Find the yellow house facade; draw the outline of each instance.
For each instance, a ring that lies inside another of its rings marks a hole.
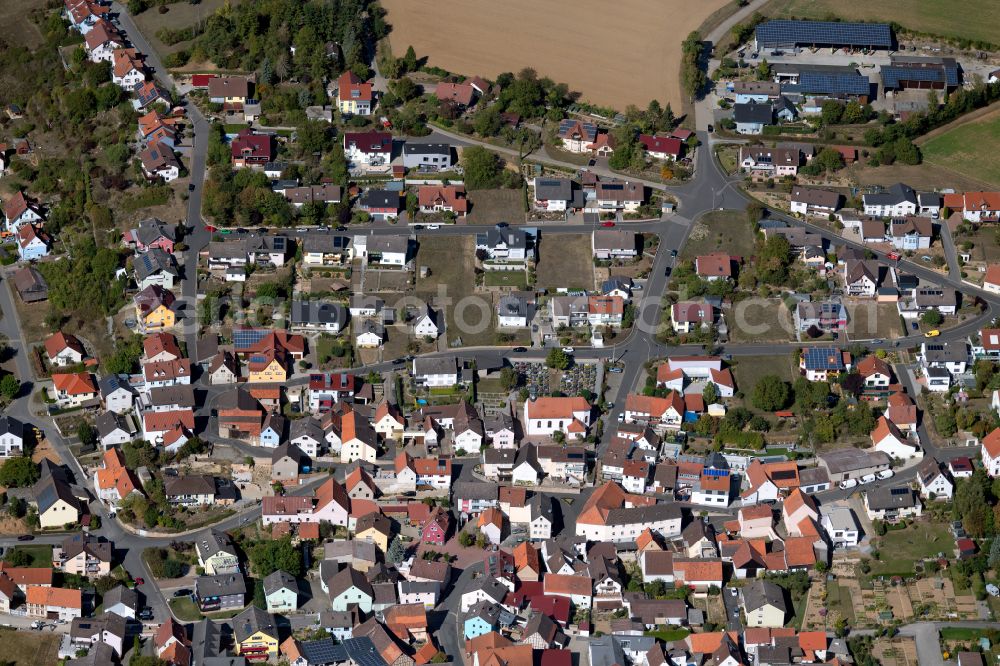
[[[248,383],[266,383],[285,382],[287,379],[287,370],[282,362],[277,358],[273,358],[266,364],[255,365],[252,358],[249,367]]]
[[[161,305],[144,316],[137,306],[136,313],[137,320],[141,321],[146,330],[171,328],[176,324],[176,315],[171,309],[161,304]]]
[[[68,523],[75,523],[79,522],[80,515],[77,508],[68,502],[60,498],[55,500],[48,508],[39,514],[39,523],[41,528],[60,528],[64,526]]]

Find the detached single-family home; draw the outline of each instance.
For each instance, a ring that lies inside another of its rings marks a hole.
[[[418,203],[420,212],[429,214],[441,212],[447,212],[454,213],[456,217],[465,217],[468,211],[468,202],[464,185],[423,185],[418,188]]]
[[[24,451],[25,424],[12,416],[6,415],[0,415],[0,458],[7,458],[22,455]]]
[[[675,137],[662,137],[644,134],[640,134],[638,140],[645,150],[648,157],[659,160],[673,160],[675,161],[683,156],[684,146],[684,142]]]
[[[32,261],[40,259],[48,255],[51,243],[51,239],[41,228],[31,224],[23,224],[17,230],[17,250],[19,258],[23,261]]]
[[[298,609],[298,582],[295,577],[285,571],[279,569],[266,576],[263,581],[266,604],[266,610],[270,613],[286,613],[293,612]]]
[[[4,202],[4,209],[6,230],[15,234],[21,226],[27,224],[33,224],[44,220],[41,208],[35,201],[27,198],[22,191],[18,191]]]
[[[392,135],[386,132],[368,131],[370,132],[345,132],[343,143],[345,155],[350,162],[361,166],[376,167],[386,166],[390,162],[392,154]]]
[[[337,335],[346,329],[350,312],[343,304],[313,301],[294,300],[292,304],[290,323],[292,330],[310,331],[317,331]]]
[[[390,220],[398,217],[400,208],[400,195],[398,191],[379,189],[368,189],[361,196],[358,201],[360,209],[370,214],[373,218],[378,219]],[[380,236],[378,239],[390,240],[396,238],[389,236]],[[372,237],[369,241],[369,246],[377,239]],[[371,252],[371,247],[369,247],[369,253]]]
[[[891,218],[886,238],[897,250],[912,251],[930,248],[932,236],[932,224],[930,218],[919,216],[912,215],[900,218]]]
[[[734,105],[733,119],[736,125],[736,132],[743,135],[761,134],[764,127],[774,123],[774,112],[770,103],[759,103],[751,101],[746,103]]]
[[[916,192],[909,186],[901,183],[897,183],[880,192],[862,195],[864,213],[871,216],[895,218],[916,215],[918,211],[918,202]]]
[[[594,258],[602,260],[617,259],[629,259],[637,257],[640,251],[639,242],[640,238],[638,234],[632,231],[613,229],[598,229],[592,233],[592,253]]]
[[[914,491],[909,486],[881,486],[867,490],[864,494],[864,505],[869,519],[894,522],[907,517],[919,517],[922,512],[922,504]]]
[[[52,365],[62,367],[82,363],[86,354],[82,344],[76,336],[59,331],[46,339],[44,345],[49,361]]]
[[[784,626],[788,610],[783,589],[779,586],[769,581],[761,580],[755,580],[742,588],[742,604],[746,619],[746,627],[760,627],[779,628]]]
[[[99,390],[92,374],[85,372],[67,374],[54,372],[51,376],[54,395],[50,395],[59,406],[66,407],[77,407],[92,400],[96,400],[99,396]]]
[[[567,210],[573,202],[573,181],[568,178],[536,177],[532,182],[534,192],[533,205],[535,209],[548,212],[562,212]]]
[[[841,195],[836,192],[816,188],[796,186],[792,189],[790,209],[792,213],[808,216],[827,216],[834,213],[840,207]]]
[[[577,153],[585,153],[590,152],[590,145],[593,144],[597,136],[597,126],[591,123],[573,119],[563,119],[560,123],[558,131],[558,136],[561,140],[564,149],[570,152]]]
[[[337,80],[337,91],[338,107],[341,113],[347,115],[357,115],[366,116],[371,115],[373,107],[373,87],[371,83],[363,81],[355,74],[350,69],[341,74]]]
[[[413,142],[407,141],[403,147],[403,166],[408,169],[415,169],[421,172],[432,172],[449,170],[453,165],[452,154],[452,145],[445,143],[431,143]]]
[[[851,355],[837,348],[815,347],[802,349],[799,366],[800,369],[809,381],[827,381],[829,377],[851,370]]]
[[[798,148],[771,148],[763,146],[741,146],[738,159],[741,170],[754,176],[763,177],[781,177],[797,175],[802,159],[802,151]],[[795,198],[793,189],[793,213]]]
[[[700,278],[711,281],[721,279],[730,280],[734,278],[734,271],[733,266],[736,258],[726,253],[718,252],[699,256],[695,258],[695,271]]]
[[[933,455],[924,459],[917,469],[917,480],[920,487],[921,496],[928,499],[951,499],[954,491],[954,484],[943,469],[941,463]]]
[[[146,147],[139,156],[143,171],[147,178],[152,179],[159,178],[166,182],[170,182],[180,177],[181,165],[172,148],[164,142],[158,141]]]

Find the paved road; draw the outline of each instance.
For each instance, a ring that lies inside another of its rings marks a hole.
[[[650,188],[668,191],[678,199],[680,215],[647,222],[629,223],[629,228],[658,235],[661,241],[646,288],[638,298],[638,323],[630,333],[608,348],[577,350],[578,359],[616,359],[626,364],[619,388],[607,398],[614,405],[608,417],[612,424],[622,409],[624,395],[638,383],[644,362],[673,353],[702,353],[699,346],[667,347],[654,342],[660,315],[659,299],[667,284],[666,269],[674,263],[669,250],[681,251],[699,214],[716,209],[743,210],[749,198],[737,188],[741,179],[726,175],[715,160],[709,144],[712,138],[706,131],[705,107],[697,106],[697,125],[702,145],[696,149],[695,161],[698,166],[694,179],[674,188],[653,181],[643,181]],[[188,201],[187,223],[191,231],[182,257],[185,269],[180,290],[185,314],[183,331],[190,355],[196,355],[197,257],[210,239],[200,216],[201,194],[205,176],[208,122],[193,104],[186,105],[194,132],[194,144],[188,166],[194,186]],[[173,541],[194,541],[208,529],[182,535],[146,536],[125,529],[96,502],[92,510],[103,519],[100,532],[125,552],[124,565],[133,576],[143,576],[148,582],[140,587],[159,622],[169,616],[169,607],[140,556],[142,548],[167,545]],[[174,81],[121,4],[113,4],[120,26],[134,45],[147,56],[146,63],[163,85],[177,89]],[[32,377],[8,289],[0,289],[0,306],[9,315],[0,320],[0,333],[7,334],[15,350],[18,373],[24,378]],[[458,595],[451,594],[439,606],[447,616],[438,631],[438,640],[448,654],[460,654],[461,645],[457,623]],[[922,278],[950,286],[981,298],[988,306],[1000,308],[1000,298],[969,287],[953,276],[944,276],[919,264],[900,262],[901,267]],[[418,233],[447,236],[475,233],[489,227],[453,226],[419,232],[399,225],[371,228],[372,235]],[[438,352],[431,355],[456,354],[484,364],[498,365],[511,356],[510,349],[478,348]],[[787,354],[801,344],[725,345],[720,352],[734,355]],[[863,247],[816,226],[772,210],[770,215],[811,230],[840,245]],[[55,430],[47,427],[56,450],[65,458],[79,481],[84,481],[81,468]],[[736,22],[755,10],[765,0],[756,0],[705,37],[713,42]],[[259,505],[217,523],[215,529],[232,529],[259,516]],[[591,224],[543,225],[543,235],[592,231]],[[430,138],[462,146],[481,142],[437,128]],[[9,413],[33,422],[26,395],[10,405]],[[941,339],[951,339],[973,330],[983,318],[978,318],[943,333]],[[580,167],[540,154],[530,156],[534,161],[575,170]],[[219,388],[205,386],[207,399],[198,413],[204,416]],[[463,571],[456,583],[459,587],[475,573],[475,566]],[[530,350],[515,358],[542,358],[545,350]],[[387,370],[397,367],[392,363],[383,363],[360,370]],[[294,490],[292,494],[312,492],[319,480]],[[621,177],[603,168],[594,170],[606,177]],[[515,156],[517,151],[488,146],[501,153]],[[307,379],[300,376],[288,383],[297,386]],[[208,440],[219,441],[212,429],[205,435]],[[565,523],[571,524],[575,516],[569,510]],[[936,452],[946,456],[958,449]],[[607,427],[605,441],[614,429]],[[13,545],[2,539],[0,545]],[[852,344],[845,339],[840,346]]]

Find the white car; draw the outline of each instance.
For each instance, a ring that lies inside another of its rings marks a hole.
[[[860,480],[861,485],[869,484],[874,482],[878,479],[875,474],[864,475]]]
[[[884,480],[892,478],[894,475],[894,471],[890,469],[886,469],[881,471],[877,473],[877,478],[880,480]]]
[[[839,483],[839,489],[850,489],[856,487],[859,483],[854,479],[847,479]]]
[[[437,224],[430,224],[426,226],[427,231],[428,230],[438,230],[441,226]]]
[[[573,354],[576,350],[572,347],[564,347],[563,346],[562,351],[567,354]]]

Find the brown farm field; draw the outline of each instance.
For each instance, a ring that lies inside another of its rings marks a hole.
[[[613,9],[596,0],[550,0],[541,3],[528,0],[509,0],[501,3],[488,0],[382,0],[392,28],[390,40],[394,53],[403,53],[411,44],[419,57],[428,57],[428,64],[461,74],[493,77],[502,72],[517,72],[526,66],[581,93],[584,101],[623,110],[628,103],[644,107],[653,98],[680,110],[682,98],[679,81],[681,41],[715,11],[729,4],[729,0],[706,0],[696,3],[683,0],[661,0],[653,4],[645,0],[620,0]]]

